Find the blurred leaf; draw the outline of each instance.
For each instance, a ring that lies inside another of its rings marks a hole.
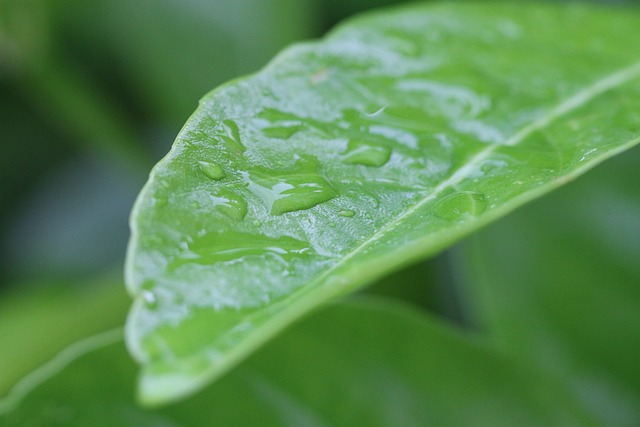
[[[152,404],[178,398],[206,385],[294,320],[332,297],[344,294],[409,263],[435,253],[470,232],[562,184],[640,140],[640,66],[636,44],[627,42],[640,23],[640,13],[582,5],[443,4],[410,7],[364,17],[344,26],[319,43],[298,45],[286,51],[257,76],[229,83],[206,97],[179,137],[172,151],[153,171],[132,215],[133,232],[127,269],[128,287],[137,297],[128,322],[128,346],[143,367],[141,386],[143,400]]]
[[[521,359],[538,364],[546,371],[563,378],[587,405],[598,411],[605,425],[612,426],[640,425],[640,371],[637,364],[640,351],[640,198],[639,187],[640,151],[635,149],[627,154],[599,167],[583,179],[504,220],[483,232],[462,248],[461,260],[469,265],[465,275],[469,290],[469,301],[473,301],[479,321],[500,347]]]
[[[17,287],[0,294],[0,373],[0,395],[4,395],[18,380],[69,345],[86,336],[109,329],[122,324],[127,309],[128,299],[119,281],[111,276],[106,278],[73,285],[49,282]]]
[[[438,313],[446,316],[448,313],[439,311],[442,309],[442,295],[438,294],[442,291],[440,279],[440,272],[444,268],[442,259],[438,258],[416,264],[395,272],[373,283],[368,287],[361,290],[365,293],[400,300],[415,306],[421,306],[429,311]]]
[[[227,377],[194,398],[156,411],[146,410],[135,405],[131,394],[136,370],[120,342],[83,355],[31,392],[15,410],[4,416],[5,425],[21,425],[28,422],[30,427],[117,426],[267,426],[412,426],[435,425],[450,426],[542,425],[591,426],[589,416],[556,384],[540,373],[523,368],[487,350],[438,323],[404,307],[382,302],[362,301],[333,307],[304,321],[275,340]],[[81,344],[87,348],[113,338],[103,335]]]

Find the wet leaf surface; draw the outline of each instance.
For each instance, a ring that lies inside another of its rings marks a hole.
[[[180,398],[211,382],[293,321],[329,299],[342,295],[409,263],[436,253],[470,232],[562,184],[609,157],[637,143],[640,135],[640,66],[637,42],[632,37],[640,23],[638,11],[580,5],[449,4],[414,6],[366,15],[338,28],[320,42],[294,45],[258,74],[226,84],[208,95],[183,129],[169,155],[156,166],[134,209],[126,281],[135,300],[127,327],[127,343],[132,354],[142,365],[141,398],[149,404]]]

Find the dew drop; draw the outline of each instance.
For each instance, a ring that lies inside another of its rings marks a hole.
[[[225,177],[225,173],[221,166],[213,162],[199,161],[201,171],[209,178],[215,180],[219,180]]]
[[[355,216],[356,212],[352,210],[343,210],[339,212],[338,215],[343,217],[350,218]]]
[[[157,304],[157,300],[155,296],[151,291],[146,290],[141,293],[141,297],[144,302],[145,306],[149,308],[156,308],[158,303]]]
[[[240,221],[243,220],[247,213],[248,208],[247,203],[243,197],[233,191],[226,189],[221,189],[216,195],[211,197],[212,206],[230,218]]]
[[[484,194],[476,192],[458,192],[449,195],[440,200],[434,207],[434,212],[436,216],[446,220],[458,220],[463,219],[468,216],[477,216],[481,214],[486,210],[488,203]]]
[[[154,207],[159,208],[166,206],[168,203],[167,197],[165,196],[157,196],[152,199]]]
[[[338,194],[331,185],[319,172],[319,163],[316,159],[309,156],[303,156],[296,163],[293,168],[285,170],[276,170],[259,167],[243,175],[250,191],[260,198],[273,215],[280,215],[285,213],[308,209],[333,198]]]
[[[302,125],[296,122],[295,124],[279,126],[270,127],[263,129],[263,133],[268,137],[278,139],[288,139],[302,129]]]
[[[382,146],[377,146],[357,141],[349,141],[347,150],[344,154],[343,161],[348,164],[358,164],[367,166],[378,167],[382,166],[388,162],[390,158],[391,151],[389,148]]]
[[[302,119],[292,114],[273,109],[265,109],[258,114],[259,118],[269,124],[263,128],[262,131],[264,135],[270,138],[281,139],[285,140],[290,138],[304,127]]]
[[[251,234],[227,231],[223,234],[215,232],[204,234],[193,239],[188,245],[188,249],[181,257],[176,259],[170,264],[169,268],[174,269],[183,265],[192,263],[206,265],[217,263],[232,263],[244,258],[253,256],[262,257],[268,256],[277,258],[285,263],[289,263],[295,258],[303,258],[315,254],[310,248],[308,243],[286,236],[273,238],[258,234]]]
[[[226,120],[222,122],[222,127],[218,130],[217,135],[225,144],[229,150],[233,153],[237,155],[242,155],[246,149],[241,140],[240,131],[236,122],[232,120]]]
[[[257,118],[258,117],[274,124],[278,123],[287,122],[292,122],[301,123],[300,118],[291,113],[285,112],[277,109],[271,108],[265,108],[257,114]]]

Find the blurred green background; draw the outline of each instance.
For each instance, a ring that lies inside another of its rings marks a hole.
[[[129,303],[121,277],[129,230],[127,222],[130,209],[152,166],[167,152],[179,130],[204,94],[227,80],[259,70],[283,47],[297,41],[319,37],[335,24],[354,13],[400,2],[385,0],[0,0],[0,315],[0,397],[23,376],[73,342],[98,331],[123,324]],[[635,363],[640,353],[640,261],[640,193],[640,152],[638,147],[539,202],[525,208],[441,256],[387,278],[369,288],[366,292],[400,298],[443,316],[473,332],[491,332],[484,337],[498,352],[537,366],[563,380],[605,420],[617,420],[614,425],[631,425],[640,418],[640,377]],[[603,1],[607,3],[639,3],[631,1]]]

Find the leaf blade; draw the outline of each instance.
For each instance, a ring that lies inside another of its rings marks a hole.
[[[76,352],[65,359],[66,365],[52,371],[9,411],[0,412],[0,420],[10,425],[19,425],[27,421],[34,426],[48,426],[62,423],[66,426],[106,426],[116,424],[124,426],[205,424],[278,426],[287,425],[313,425],[350,426],[357,419],[370,426],[406,426],[432,424],[452,426],[494,426],[512,422],[522,425],[552,424],[594,426],[588,408],[580,405],[552,377],[506,358],[472,339],[404,305],[376,299],[361,299],[331,306],[320,314],[304,320],[253,355],[234,372],[194,398],[164,408],[149,410],[135,404],[131,391],[136,369],[119,341],[113,343],[114,334],[95,336],[75,345]],[[307,372],[309,363],[315,368]],[[110,369],[95,369],[103,365]]]
[[[132,214],[133,235],[127,265],[127,283],[136,300],[128,324],[128,346],[143,366],[142,398],[157,403],[191,392],[217,377],[287,325],[326,300],[348,292],[403,265],[437,252],[461,237],[576,176],[618,152],[639,142],[640,62],[615,42],[639,21],[637,15],[584,6],[445,5],[408,8],[363,18],[334,32],[322,43],[292,47],[256,76],[227,84],[207,97],[181,133],[170,155],[156,167]],[[562,24],[562,30],[539,31],[541,22]],[[583,26],[586,19],[603,31],[595,37]],[[215,166],[215,176],[200,173],[202,162]],[[491,63],[495,74],[488,77],[486,63]],[[468,56],[451,54],[461,48]],[[561,60],[570,52],[572,63]]]

